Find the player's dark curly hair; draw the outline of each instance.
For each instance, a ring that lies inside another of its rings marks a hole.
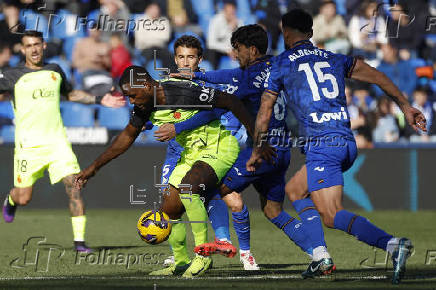
[[[138,80],[143,79],[144,79],[148,82],[149,81],[153,81],[154,79],[150,76],[148,72],[144,67],[138,66],[128,66],[123,72],[119,80],[119,85],[121,89],[123,84],[130,83],[131,79],[130,80],[131,75],[131,71],[132,71],[133,83],[138,83]]]
[[[251,24],[253,25],[248,25],[242,26],[232,33],[231,42],[232,47],[236,49],[238,44],[242,44],[247,47],[255,46],[261,54],[265,54],[268,48],[268,37],[266,32],[261,26],[256,24]]]
[[[285,27],[291,28],[297,30],[302,33],[312,33],[313,19],[311,15],[309,13],[302,9],[293,9],[288,12],[282,16],[282,26]]]
[[[25,37],[33,37],[40,38],[43,42],[43,33],[35,30],[25,30],[21,38],[22,40]]]
[[[197,55],[198,57],[202,57],[203,55],[203,49],[201,45],[201,43],[196,37],[189,35],[183,35],[176,40],[174,44],[174,54],[176,54],[176,49],[180,46],[189,48],[193,48],[197,49]]]

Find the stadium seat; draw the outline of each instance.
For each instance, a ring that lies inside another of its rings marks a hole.
[[[71,67],[70,62],[67,61],[59,57],[60,56],[56,56],[46,60],[47,63],[54,63],[59,65],[65,74],[68,81],[71,80],[72,75],[71,71]]]
[[[7,126],[2,126],[0,129],[0,143],[14,143],[15,135],[15,126],[11,125],[5,125]]]
[[[147,71],[149,72],[150,76],[156,80],[159,80],[160,78],[159,74],[161,73],[161,72],[154,69],[154,60],[151,60],[147,62],[146,67]],[[156,68],[161,68],[162,66],[162,62],[160,59],[156,59]]]
[[[237,17],[242,20],[244,25],[257,23],[256,22],[256,18],[251,12],[251,10],[249,0],[238,0],[236,1],[237,7]]]
[[[130,115],[128,107],[114,108],[110,108],[102,106],[99,106],[98,111],[98,117],[99,125],[105,127],[110,130],[123,130],[128,123]]]
[[[282,53],[285,49],[284,40],[283,34],[280,34],[279,39],[278,37],[277,48],[277,54],[278,54]]]
[[[70,127],[94,127],[94,107],[90,105],[86,105],[72,102],[61,102],[61,108],[62,118],[65,126]]]
[[[12,105],[12,103],[8,101],[1,101],[0,104],[0,117],[7,118],[12,119],[10,120],[14,119],[14,113]]]
[[[11,56],[9,60],[9,65],[10,67],[14,67],[18,65],[20,63],[21,59],[19,55],[14,54],[12,55]]]
[[[233,60],[230,57],[226,56],[222,56],[219,62],[218,69],[229,69],[236,68],[239,66],[238,62]]]
[[[205,69],[205,71],[215,70],[214,69],[214,68],[210,61],[206,60],[203,60],[199,65],[199,66],[201,69]]]

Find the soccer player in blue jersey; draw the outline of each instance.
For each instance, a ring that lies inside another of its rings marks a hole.
[[[244,264],[244,268],[253,270],[259,269],[250,251],[250,227],[248,209],[243,203],[240,193],[252,183],[260,195],[262,209],[266,217],[307,253],[311,255],[313,250],[308,246],[307,235],[300,226],[300,221],[292,217],[284,211],[282,206],[285,194],[285,175],[290,162],[290,151],[288,146],[279,146],[280,142],[287,133],[286,122],[286,107],[283,99],[279,98],[275,104],[273,117],[265,124],[272,133],[267,141],[276,148],[276,156],[273,164],[263,163],[255,173],[246,171],[245,165],[251,154],[252,148],[252,141],[250,137],[247,141],[246,148],[241,151],[234,165],[229,171],[222,181],[221,192],[223,199],[232,210],[233,225],[238,235],[240,250],[240,258]],[[232,35],[232,44],[241,67],[234,69],[205,72],[197,72],[193,74],[194,78],[217,84],[228,84],[228,92],[233,94],[240,98],[249,111],[255,116],[260,107],[261,95],[264,89],[264,83],[269,73],[271,65],[270,61],[271,56],[265,55],[268,45],[267,33],[258,25],[249,25],[238,28]],[[197,246],[195,251],[201,253],[213,253],[216,248],[213,243]]]
[[[343,183],[343,172],[351,167],[357,155],[356,144],[351,130],[345,95],[345,77],[378,85],[385,93],[393,99],[403,112],[408,123],[416,130],[426,130],[426,119],[420,111],[412,107],[400,90],[382,73],[368,65],[359,58],[337,54],[317,48],[309,40],[312,36],[312,16],[303,10],[295,9],[290,11],[282,17],[283,34],[287,50],[275,58],[265,91],[262,96],[262,103],[257,117],[255,133],[256,146],[249,161],[246,165],[248,170],[256,172],[262,149],[259,145],[268,133],[268,124],[276,101],[282,89],[285,93],[288,106],[294,113],[299,122],[300,134],[309,139],[303,151],[306,155],[306,163],[287,185],[287,192],[302,220],[302,225],[310,234],[314,249],[312,262],[302,276],[309,277],[333,264],[327,252],[322,251],[325,245],[322,229],[315,207],[319,212],[325,226],[338,229],[354,236],[361,241],[387,251],[392,255],[394,268],[392,283],[399,283],[404,273],[406,261],[413,247],[410,240],[406,238],[396,238],[377,227],[365,218],[344,209],[342,205]],[[315,253],[315,247],[321,250]],[[307,198],[306,190],[311,196]]]

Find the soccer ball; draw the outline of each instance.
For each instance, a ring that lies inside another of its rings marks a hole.
[[[168,239],[171,232],[171,223],[169,223],[169,218],[167,214],[163,212],[159,211],[150,210],[142,214],[137,223],[137,231],[142,240],[150,244],[158,244]]]

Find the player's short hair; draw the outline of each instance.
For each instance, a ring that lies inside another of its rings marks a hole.
[[[138,66],[128,66],[123,72],[120,78],[119,83],[120,88],[122,88],[122,84],[123,85],[127,83],[131,83],[130,75],[132,70],[133,72],[132,76],[133,78],[132,83],[138,83],[138,81],[144,79],[148,82],[149,81],[154,81],[154,79],[150,76],[148,72],[144,67]]]
[[[174,54],[176,54],[176,49],[181,46],[184,47],[197,49],[197,53],[198,57],[202,57],[203,55],[203,49],[201,43],[198,38],[195,37],[190,35],[183,35],[176,40],[174,44]]]
[[[282,16],[282,26],[285,27],[291,28],[297,30],[302,33],[310,33],[312,32],[313,20],[312,16],[309,13],[302,9],[292,9]]]
[[[253,25],[248,25],[242,26],[232,33],[231,40],[231,44],[233,48],[237,48],[237,44],[242,44],[247,47],[255,46],[261,54],[265,54],[268,48],[268,37],[266,32],[260,25],[256,24],[251,24]]]
[[[26,30],[25,32],[24,30],[23,36],[22,34],[21,41],[22,41],[24,37],[33,37],[40,38],[42,42],[43,40],[43,36],[42,32],[41,32],[34,30]]]

